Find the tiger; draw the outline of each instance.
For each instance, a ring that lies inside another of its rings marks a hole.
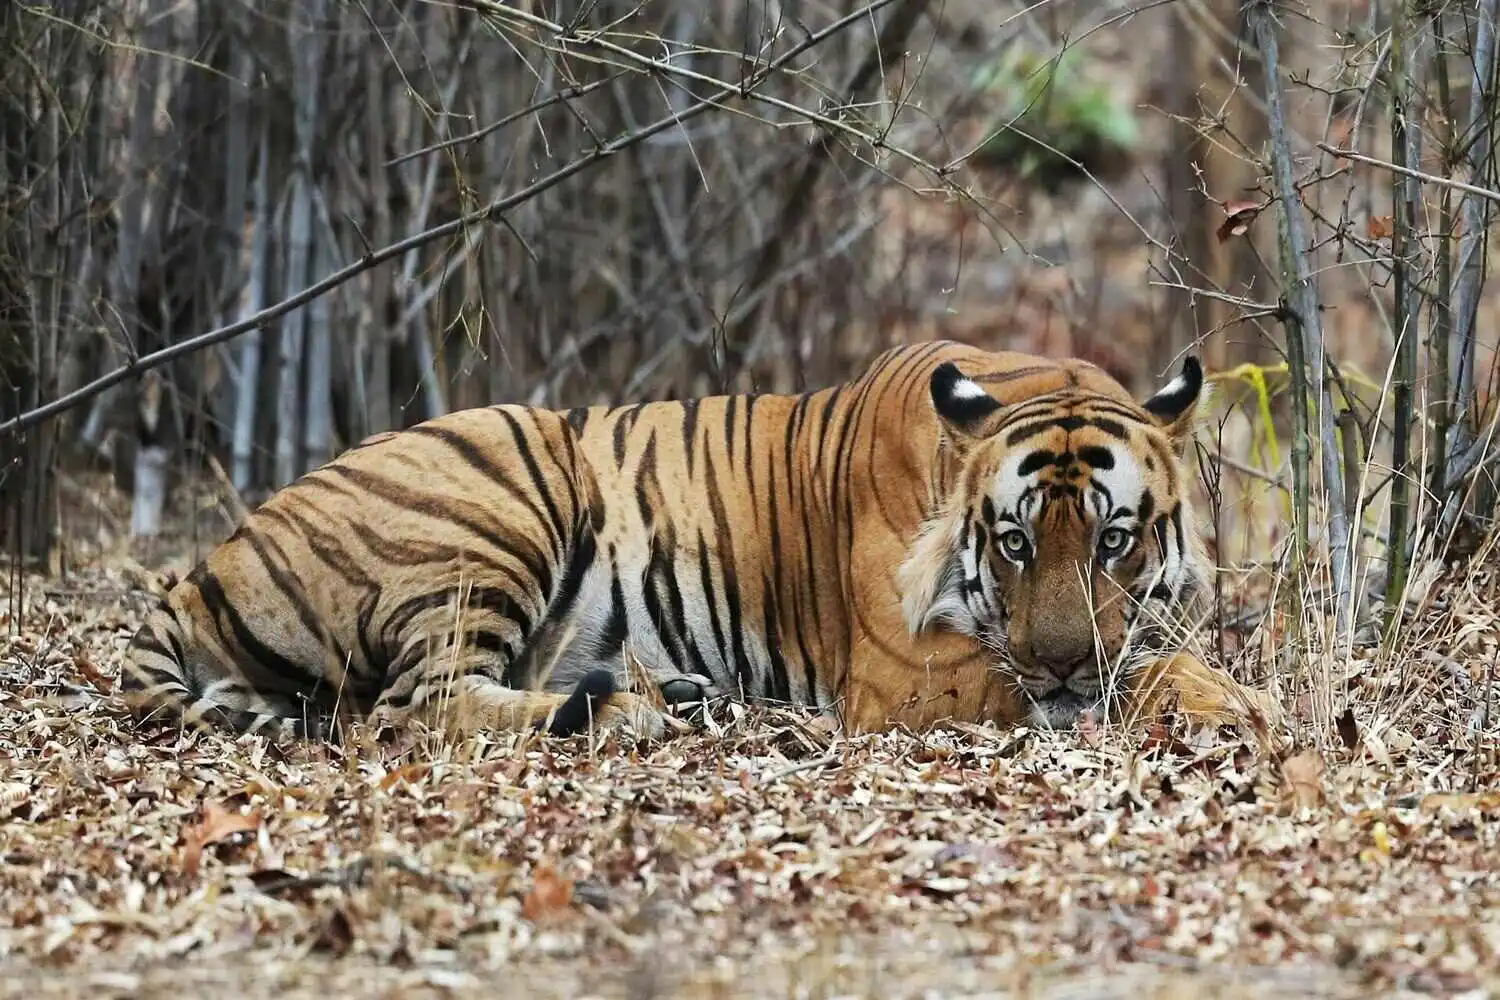
[[[1203,596],[1210,571],[1195,520],[1185,461],[1203,386],[1202,366],[1190,355],[1170,382],[1141,403],[1096,365],[935,340],[888,348],[849,381],[797,394],[745,394],[562,409],[503,404],[466,409],[369,437],[269,496],[159,600],[128,644],[120,676],[134,714],[276,738],[325,738],[342,719],[421,724],[459,737],[483,731],[664,735],[669,714],[718,699],[806,708],[855,733],[956,722],[1067,729],[1086,715],[1118,716],[1135,680],[1176,656],[1162,624]],[[1190,681],[1209,669],[1189,658]]]

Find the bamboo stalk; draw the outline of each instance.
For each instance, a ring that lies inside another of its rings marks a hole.
[[[1407,542],[1410,518],[1412,469],[1409,455],[1413,418],[1413,401],[1420,322],[1417,283],[1412,272],[1412,257],[1420,248],[1413,234],[1419,196],[1418,181],[1407,173],[1394,173],[1392,190],[1393,216],[1392,254],[1395,336],[1392,384],[1392,479],[1387,536],[1387,565],[1385,603],[1387,631],[1399,620],[1408,569]],[[1392,151],[1398,165],[1412,171],[1420,164],[1418,129],[1407,126],[1414,109],[1414,83],[1419,49],[1410,18],[1403,4],[1392,25],[1391,74],[1391,121]]]
[[[1306,227],[1295,178],[1280,75],[1279,44],[1272,2],[1255,0],[1244,8],[1264,69],[1274,185],[1280,208],[1280,260],[1287,288],[1284,320],[1294,416],[1292,458],[1297,524],[1297,572],[1302,575],[1304,593],[1310,589],[1307,554],[1310,507],[1308,476],[1313,423],[1316,419],[1323,484],[1326,495],[1327,536],[1333,592],[1336,639],[1342,644],[1350,637],[1350,620],[1349,527],[1346,519],[1341,454],[1335,443],[1334,415],[1325,377],[1326,357],[1318,290],[1311,273]]]

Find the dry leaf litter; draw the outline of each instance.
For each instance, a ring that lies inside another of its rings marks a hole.
[[[657,745],[505,737],[443,747],[422,742],[273,746],[259,739],[135,727],[120,714],[114,683],[122,648],[140,618],[139,580],[116,567],[21,581],[19,609],[6,603],[0,659],[0,996],[487,997],[930,997],[1198,997],[1496,995],[1500,949],[1500,795],[1492,746],[1462,725],[1463,712],[1390,707],[1385,717],[1349,712],[1323,747],[1271,751],[1231,732],[1188,742],[1159,725],[1144,737],[1095,728],[1070,736],[964,726],[923,735],[838,736],[801,715],[725,707],[695,732]],[[1484,576],[1457,572],[1435,581],[1423,607],[1437,676],[1457,662],[1476,691],[1496,645],[1495,622],[1463,595],[1483,593]],[[1351,667],[1351,689],[1382,684]]]

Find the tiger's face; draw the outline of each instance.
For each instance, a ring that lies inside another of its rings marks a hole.
[[[1153,661],[1169,639],[1179,610],[1205,586],[1208,573],[1194,527],[1183,458],[1202,384],[1201,367],[1190,357],[1178,377],[1143,404],[1136,404],[1116,384],[1069,385],[1004,404],[950,363],[936,369],[930,388],[952,474],[936,477],[933,510],[897,575],[910,630],[947,628],[971,635],[994,651],[1034,724],[1051,728],[1071,727],[1086,709],[1106,717],[1116,714],[1133,675]]]

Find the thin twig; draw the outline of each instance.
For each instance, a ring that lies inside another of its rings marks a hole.
[[[66,411],[131,378],[266,325],[374,267],[480,223],[487,222],[567,180],[591,166],[732,100],[744,99],[773,74],[813,48],[898,0],[876,0],[840,18],[766,63],[742,84],[721,84],[713,93],[636,131],[624,133],[510,195],[496,199],[485,206],[376,250],[295,294],[240,321],[186,339],[161,350],[141,356],[48,403],[0,423],[0,435],[19,432]],[[938,169],[926,164],[935,174]]]
[[[817,769],[837,763],[839,759],[837,753],[829,753],[820,757],[802,761],[766,774],[759,783],[763,785],[770,784],[800,772]]]
[[[1351,150],[1340,148],[1321,141],[1316,144],[1318,148],[1338,157],[1362,163],[1438,186],[1456,190],[1473,195],[1492,202],[1500,202],[1500,192],[1475,185],[1410,168]]]

